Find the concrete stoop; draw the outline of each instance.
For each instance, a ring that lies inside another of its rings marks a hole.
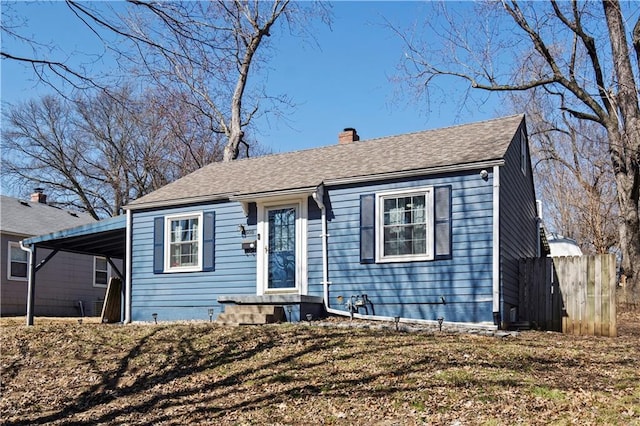
[[[224,325],[258,325],[285,322],[286,318],[283,306],[265,305],[226,305],[224,312],[219,315],[215,322]]]

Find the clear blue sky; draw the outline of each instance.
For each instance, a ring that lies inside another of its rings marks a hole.
[[[287,94],[297,106],[289,111],[286,122],[280,120],[258,121],[259,141],[275,152],[283,152],[332,144],[337,142],[337,133],[345,127],[355,127],[363,139],[410,132],[491,118],[499,115],[495,101],[479,106],[474,105],[460,112],[460,99],[453,95],[445,102],[427,105],[425,101],[413,99],[409,91],[403,93],[400,85],[389,80],[398,73],[397,67],[403,57],[404,47],[398,36],[385,26],[385,20],[402,28],[410,26],[415,20],[425,17],[427,5],[422,2],[339,2],[333,4],[334,17],[331,29],[318,24],[316,36],[318,47],[290,36],[276,35],[278,46],[271,61],[267,89],[271,95]],[[71,54],[70,61],[80,56],[87,60],[86,54],[102,52],[102,46],[70,12],[64,1],[36,5],[22,2],[13,6],[30,19],[27,36],[34,35],[36,39],[61,46],[64,51]],[[23,65],[2,60],[2,102],[17,103],[52,90],[36,84],[31,70]],[[55,51],[56,58],[68,57]],[[468,3],[458,6],[468,7]]]

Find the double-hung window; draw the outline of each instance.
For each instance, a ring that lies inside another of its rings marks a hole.
[[[166,216],[166,227],[165,238],[166,258],[165,270],[170,271],[193,271],[202,269],[202,213],[188,215],[172,216]]]
[[[197,211],[194,212],[155,217],[153,221],[153,273],[158,274],[180,272],[205,272],[214,271],[215,249],[215,211]]]
[[[423,261],[452,258],[452,233],[451,186],[445,185],[396,190],[360,195],[360,263],[373,263]]]
[[[105,287],[107,286],[110,273],[110,268],[106,258],[104,257],[94,256],[94,280],[93,287]]]
[[[393,261],[422,260],[428,260],[433,258],[433,192],[432,188],[411,191],[376,193],[377,243],[376,250],[378,262]]]
[[[8,259],[8,279],[11,280],[26,281],[27,277],[28,263],[28,253],[20,248],[19,242],[9,242]]]

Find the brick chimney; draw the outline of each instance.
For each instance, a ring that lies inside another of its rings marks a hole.
[[[31,194],[31,202],[41,203],[46,204],[46,200],[47,198],[46,194],[43,193],[44,189],[39,187],[34,189],[34,193]]]
[[[338,136],[338,143],[341,144],[345,144],[357,141],[361,138],[357,135],[356,129],[352,128],[345,128]]]

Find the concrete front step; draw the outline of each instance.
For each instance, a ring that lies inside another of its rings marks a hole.
[[[257,305],[227,305],[224,312],[219,315],[215,322],[226,325],[255,325],[275,323],[286,321],[283,307],[279,306]]]
[[[235,304],[231,305],[225,305],[224,313],[234,314],[236,313],[240,314],[251,313],[271,315],[276,315],[277,311],[280,310],[284,313],[284,309],[280,306],[270,305],[254,305]]]

